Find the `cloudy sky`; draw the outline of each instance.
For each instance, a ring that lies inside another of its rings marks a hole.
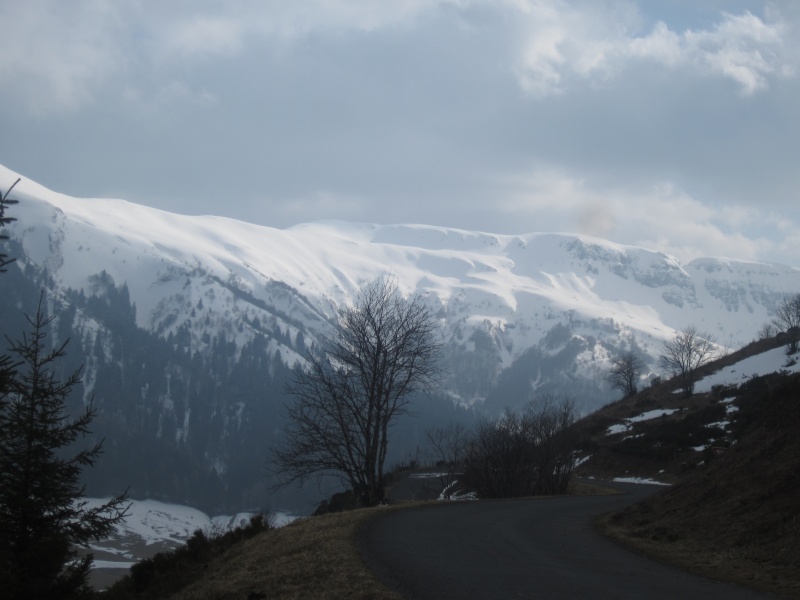
[[[55,190],[81,197],[117,197],[184,214],[216,214],[282,228],[311,220],[334,219],[382,223],[422,223],[501,233],[548,231],[580,232],[661,250],[687,260],[702,254],[800,264],[800,4],[795,0],[171,0],[36,0],[0,0],[0,163]]]

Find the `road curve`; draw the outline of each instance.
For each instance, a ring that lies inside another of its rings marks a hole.
[[[654,491],[652,486],[624,485],[625,495],[609,496],[576,496],[517,500],[444,503],[418,508],[388,512],[369,521],[358,535],[359,551],[370,569],[382,582],[411,600],[470,600],[551,599],[744,600],[765,599],[771,596],[695,576],[638,555],[596,533],[591,523],[593,516],[624,506]]]

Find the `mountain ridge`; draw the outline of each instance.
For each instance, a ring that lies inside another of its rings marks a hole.
[[[606,322],[619,338],[630,332],[643,348],[656,345],[690,322],[717,336],[723,345],[736,347],[750,341],[782,295],[800,288],[800,269],[776,264],[720,258],[698,258],[684,265],[665,253],[575,234],[551,233],[503,235],[423,225],[384,225],[330,221],[300,224],[284,230],[217,217],[176,215],[121,200],[75,199],[24,180],[14,189],[24,202],[14,210],[19,220],[9,231],[20,238],[30,260],[47,267],[59,286],[88,290],[88,277],[102,271],[128,286],[140,326],[165,335],[179,326],[199,303],[207,305],[212,281],[229,296],[217,312],[271,312],[277,326],[290,330],[303,323],[315,336],[326,332],[337,305],[348,302],[365,282],[391,273],[405,294],[418,293],[427,297],[441,315],[447,340],[469,339],[475,330],[482,329],[493,338],[503,370],[561,321]],[[4,167],[0,172],[0,184],[7,187],[16,175]]]

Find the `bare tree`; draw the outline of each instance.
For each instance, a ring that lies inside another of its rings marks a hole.
[[[627,397],[631,396],[637,393],[637,384],[642,372],[645,368],[645,364],[641,356],[633,352],[627,352],[620,357],[612,361],[611,369],[606,378],[606,380],[612,388],[618,389]]]
[[[441,363],[441,344],[436,319],[421,298],[402,299],[393,280],[380,280],[361,289],[354,305],[340,309],[334,335],[323,341],[321,354],[309,356],[307,369],[297,371],[289,390],[295,401],[288,409],[288,424],[281,443],[272,449],[272,463],[283,484],[329,475],[336,476],[353,490],[363,505],[373,505],[384,500],[384,466],[388,445],[389,426],[397,416],[408,413],[410,396],[414,392],[429,392],[437,382]]]
[[[454,491],[454,487],[462,465],[468,438],[468,430],[462,423],[452,423],[446,427],[431,428],[427,433],[427,437],[436,458],[440,482],[442,486],[442,495],[448,499]]]
[[[780,332],[786,332],[788,335],[787,354],[793,354],[797,352],[800,347],[800,293],[786,296],[777,307],[775,316],[771,322],[775,329]]]
[[[773,337],[777,335],[778,331],[774,324],[770,321],[765,323],[760,327],[757,335],[759,340],[761,340]]]
[[[662,354],[658,357],[660,366],[671,375],[679,378],[681,388],[687,397],[693,394],[697,369],[715,358],[716,352],[716,346],[715,339],[709,334],[699,332],[695,326],[690,325],[675,334],[672,339],[664,343]]]
[[[523,418],[529,430],[529,438],[534,445],[534,453],[536,469],[536,477],[533,483],[533,494],[562,494],[566,492],[574,465],[573,452],[577,441],[572,426],[580,415],[574,399],[565,396],[558,400],[555,395],[546,394],[537,397],[525,407]]]

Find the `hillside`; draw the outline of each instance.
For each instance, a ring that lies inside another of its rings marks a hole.
[[[713,461],[715,454],[737,443],[741,419],[739,394],[751,380],[777,372],[797,372],[800,368],[795,357],[787,357],[785,351],[785,335],[781,335],[751,343],[700,368],[694,395],[688,398],[679,392],[676,379],[654,383],[633,396],[609,404],[584,418],[577,424],[578,436],[581,440],[577,455],[578,465],[575,475],[601,478],[632,477],[668,483],[675,482],[700,465]]]
[[[781,338],[755,343],[706,367],[696,395],[687,399],[675,393],[671,382],[649,388],[638,395],[602,409],[582,422],[584,461],[576,472],[589,476],[649,479],[673,483],[662,491],[604,521],[603,528],[613,536],[657,558],[712,577],[772,591],[790,598],[800,597],[800,377],[796,357],[786,357]],[[777,368],[756,371],[755,364],[767,365],[770,359]]]
[[[671,487],[611,517],[609,524],[611,532],[657,557],[712,576],[774,591],[788,598],[800,598],[800,374],[764,376],[742,385],[736,395],[739,408],[734,426],[738,441],[725,453],[691,473]]]

